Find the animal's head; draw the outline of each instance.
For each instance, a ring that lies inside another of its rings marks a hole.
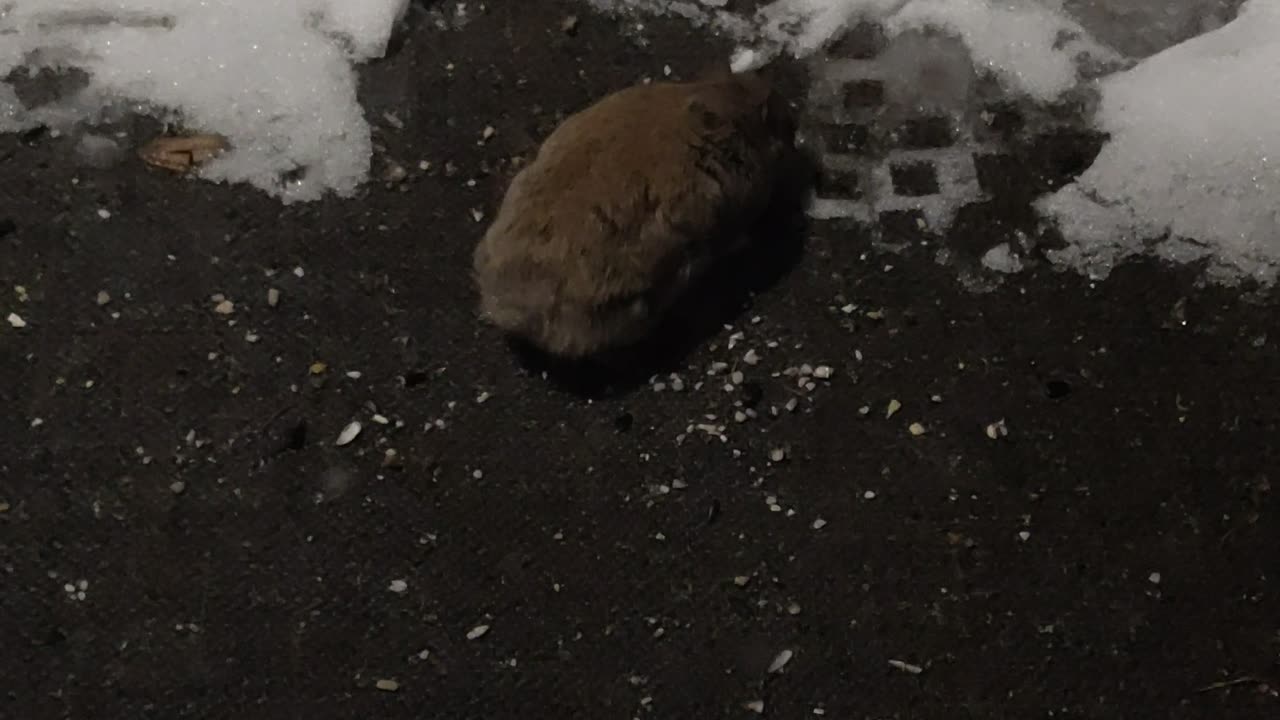
[[[693,92],[688,101],[689,111],[695,114],[695,124],[709,134],[716,135],[736,131],[782,143],[789,146],[793,143],[797,128],[796,119],[786,100],[775,88],[767,68],[735,73],[727,63],[717,63],[704,69],[695,79]]]

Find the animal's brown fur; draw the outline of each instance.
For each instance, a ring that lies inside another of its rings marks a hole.
[[[794,125],[788,109],[763,77],[717,69],[692,82],[639,85],[616,92],[565,120],[544,142],[534,159],[514,177],[497,214],[474,253],[474,274],[481,294],[481,313],[493,324],[557,356],[580,357],[642,340],[661,319],[664,311],[713,261],[741,247],[744,232],[767,206],[783,153],[793,147]]]

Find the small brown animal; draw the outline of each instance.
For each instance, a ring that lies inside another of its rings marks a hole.
[[[745,247],[746,232],[768,207],[782,161],[794,148],[795,122],[785,102],[760,73],[733,73],[724,67],[688,83],[662,82],[626,88],[567,118],[544,142],[534,159],[513,178],[496,216],[474,253],[474,276],[481,294],[481,315],[504,331],[558,357],[574,359],[634,344],[653,330],[676,299],[717,260]]]

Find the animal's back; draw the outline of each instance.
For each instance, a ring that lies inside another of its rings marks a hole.
[[[501,328],[526,336],[558,354],[584,355],[603,345],[625,343],[644,333],[675,291],[685,286],[703,256],[715,255],[711,237],[720,218],[757,201],[757,177],[764,169],[732,129],[713,137],[691,117],[691,98],[707,89],[704,83],[660,83],[626,88],[567,118],[545,141],[533,161],[514,178],[494,222],[477,248],[475,266],[482,297],[482,312]],[[715,156],[727,150],[729,161],[746,163],[742,168],[731,168]]]

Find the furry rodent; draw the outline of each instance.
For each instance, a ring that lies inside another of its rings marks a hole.
[[[795,122],[785,102],[760,73],[733,73],[722,67],[691,82],[665,82],[633,86],[613,93],[563,121],[546,139],[531,162],[514,176],[495,218],[474,252],[474,276],[481,295],[481,315],[497,327],[557,357],[578,358],[640,342],[663,318],[664,311],[715,261],[744,247],[746,232],[767,207],[785,154],[794,149]]]

